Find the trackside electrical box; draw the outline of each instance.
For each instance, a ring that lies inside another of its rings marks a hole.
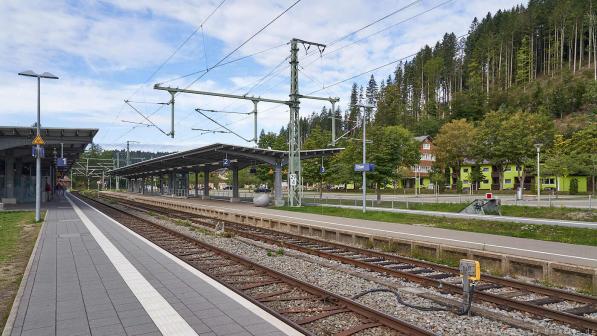
[[[477,260],[461,259],[459,265],[459,270],[461,275],[465,278],[471,281],[479,281],[481,273],[480,270],[480,264]]]

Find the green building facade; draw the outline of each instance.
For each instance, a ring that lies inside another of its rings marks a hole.
[[[479,165],[482,177],[477,186],[472,180],[474,164],[466,164],[461,167],[458,177],[462,183],[462,188],[467,189],[474,188],[474,190],[494,190],[499,189],[500,184],[504,190],[515,189],[518,185],[518,179],[524,166],[517,166],[513,164],[506,165],[503,172],[501,182],[495,166],[485,163]],[[588,189],[588,180],[587,176],[567,176],[563,177],[549,176],[541,176],[541,190],[555,190],[569,193],[572,180],[576,179],[578,186],[578,192],[585,193]],[[536,187],[536,176],[527,174],[525,177],[525,189],[530,189],[534,190]],[[458,181],[451,173],[450,180],[450,184],[453,188]],[[452,174],[452,169],[449,170]]]

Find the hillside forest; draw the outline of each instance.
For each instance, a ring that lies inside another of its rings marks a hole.
[[[347,149],[333,158],[315,159],[304,163],[303,183],[326,184],[360,183],[360,174],[353,173],[353,164],[361,161],[361,130],[364,121],[368,127],[367,161],[376,163],[377,170],[369,174],[370,187],[383,188],[409,175],[408,168],[418,163],[420,157],[414,136],[430,135],[434,140],[437,161],[430,176],[434,183],[445,186],[451,169],[456,172],[464,162],[489,163],[499,168],[508,163],[526,166],[523,174],[533,174],[535,170],[535,144],[542,143],[542,173],[558,176],[583,175],[592,177],[594,193],[597,158],[597,4],[590,0],[530,0],[526,6],[521,5],[491,13],[482,18],[474,18],[465,36],[447,33],[432,46],[426,45],[413,57],[399,63],[382,78],[371,76],[363,83],[353,83],[349,103],[333,112],[325,106],[299,121],[304,150],[331,146],[332,117],[336,119],[336,136],[344,135],[335,145]],[[278,132],[260,132],[259,147],[287,150],[288,129],[284,127]],[[246,179],[266,182],[272,180],[270,167],[259,167],[255,176]],[[364,111],[356,106],[363,102],[377,107]],[[321,164],[326,168],[323,174],[320,169]]]

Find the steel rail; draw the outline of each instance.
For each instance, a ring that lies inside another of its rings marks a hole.
[[[364,256],[380,258],[398,263],[405,263],[424,268],[429,268],[436,271],[449,273],[455,276],[459,275],[458,269],[452,267],[414,259],[322,240],[317,238],[309,237],[228,221],[222,221],[228,224],[226,229],[233,233],[247,238],[297,250],[306,253],[337,261],[373,271],[388,274],[454,294],[462,294],[462,288],[454,284],[401,270],[392,269],[379,264],[363,261],[281,240],[280,237],[270,238],[258,233],[246,231],[261,231],[271,235],[286,236],[286,240],[297,240],[357,253]],[[477,302],[484,301],[526,312],[537,316],[546,317],[584,330],[597,331],[597,321],[565,312],[551,309],[534,304],[477,290],[474,298]],[[482,279],[486,282],[528,292],[585,304],[597,308],[597,298],[561,290],[483,274]],[[203,225],[196,215],[173,209],[151,205],[146,205],[152,210],[159,208],[170,215],[174,213],[183,214],[182,217]],[[131,200],[127,201],[136,204],[144,204]],[[235,225],[245,229],[234,229]]]
[[[348,336],[370,328],[385,327],[399,332],[406,335],[416,335],[427,336],[435,334],[406,322],[358,303],[352,300],[333,293],[261,265],[252,261],[196,239],[188,234],[182,233],[169,228],[149,221],[133,214],[124,211],[111,205],[91,199],[79,194],[77,197],[85,199],[103,209],[104,213],[108,212],[117,213],[121,216],[128,217],[158,229],[182,240],[217,254],[249,268],[270,275],[275,279],[279,279],[283,282],[320,298],[324,302],[334,303],[339,307],[330,315],[346,312],[351,312],[361,316],[361,324],[335,334]],[[269,307],[226,282],[220,280],[216,279],[224,285],[298,330],[308,335],[313,334],[301,325]],[[210,272],[197,268],[214,277]],[[180,259],[195,267],[183,258]]]

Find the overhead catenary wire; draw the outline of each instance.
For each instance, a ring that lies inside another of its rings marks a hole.
[[[307,95],[310,95],[328,88],[336,86],[343,83],[359,77],[364,75],[378,70],[388,66],[399,62],[415,56],[419,53],[417,52],[411,54],[392,61],[360,73],[344,79],[333,83],[322,88],[314,91],[309,92]],[[468,35],[469,33],[458,36],[457,39],[459,39]]]
[[[196,111],[203,116],[226,130],[240,138],[248,142],[254,141],[256,139],[248,139],[235,132],[226,126],[220,123],[212,118],[208,116],[204,113],[202,113],[200,109],[196,109],[195,111]]]
[[[136,94],[141,87],[152,79],[181,49],[200,29],[203,29],[204,24],[208,21],[219,8],[224,4],[226,0],[222,0],[210,13],[201,23],[201,24],[192,31],[177,47],[148,77],[127,99],[129,99]],[[205,48],[205,44],[203,47]]]
[[[253,112],[238,112],[232,111],[218,110],[208,109],[198,108],[195,110],[199,110],[205,112],[219,113],[232,114],[242,114],[247,115],[255,113]]]
[[[143,101],[139,101],[127,100],[129,103],[142,104],[160,105],[168,105],[171,103],[169,102],[159,102]]]
[[[414,1],[399,9],[395,10],[388,14],[362,27],[331,42],[329,45],[335,44],[344,39],[348,38],[361,31],[366,29],[379,22],[399,12],[411,7],[419,1]],[[421,13],[419,13],[412,17],[377,31],[365,37],[346,45],[323,54],[327,55],[348,47],[374,35],[380,33],[396,26],[401,23],[405,22],[430,11],[453,0],[449,0],[437,5],[430,9],[428,9]],[[313,93],[333,87],[347,81],[395,63],[398,61],[391,62],[351,77],[342,81],[336,82],[330,85],[322,85],[321,89],[313,91]],[[274,75],[275,72],[286,59],[285,59],[271,71],[258,81],[250,90],[261,85]],[[191,86],[208,72],[212,69],[218,66],[222,66],[222,60],[213,66],[200,71],[204,74],[189,84]],[[247,40],[240,46],[227,55],[224,59],[228,57],[249,41]],[[293,6],[301,0],[299,0],[289,7],[285,12],[289,10]],[[254,36],[267,27],[269,24],[253,35]],[[309,75],[302,71],[308,78],[313,79]],[[188,77],[192,74],[188,74],[183,77]],[[287,43],[277,46],[278,48]],[[250,57],[249,55],[241,59]],[[229,62],[237,61],[235,59]],[[410,55],[405,58],[411,57]],[[284,12],[283,13],[278,16],[281,16]]]
[[[372,22],[371,22],[364,26],[329,43],[330,46],[352,36],[357,33],[400,12],[403,11],[421,1],[420,0],[416,0],[379,18]],[[202,71],[201,76],[190,83],[187,88],[191,86],[200,79],[223,60],[240,48],[251,39],[259,33],[264,29],[265,29],[270,23],[263,28],[234,50],[213,66]],[[285,58],[268,73],[260,79],[248,90],[246,94],[247,94],[257,87],[263,84],[267,79],[273,75],[276,71],[288,58]],[[279,17],[299,2],[300,0],[292,5],[286,10],[281,14],[277,17]],[[327,90],[326,86],[322,84],[322,88]],[[187,77],[190,75],[180,76],[181,77]],[[303,72],[304,74],[311,79],[307,74]],[[189,113],[187,117],[190,115]]]
[[[282,65],[291,57],[287,56],[279,63],[269,72],[267,74],[263,76],[249,88],[245,94],[246,95],[247,95],[253,90],[257,87],[264,83],[268,77],[269,77]]]
[[[415,56],[419,53],[416,52],[400,58],[368,70],[344,79],[325,86],[319,89],[310,92],[305,95],[310,95],[336,86],[364,75],[378,70],[388,66],[410,58]],[[273,107],[260,112],[263,113],[261,114],[280,108],[280,106],[273,106]],[[461,39],[469,35],[469,33],[464,34],[460,35],[456,39]]]
[[[190,88],[191,86],[202,78],[210,71],[219,65],[227,59],[233,54],[245,45],[275,22],[282,16],[289,11],[299,3],[303,0],[296,0],[293,4],[288,7],[271,20],[265,25],[234,49],[228,53],[211,67],[207,68],[205,72],[186,86],[186,89]]]
[[[239,123],[249,118],[250,118],[250,116],[246,116],[238,120],[232,121],[228,123],[224,124],[224,126],[228,126]],[[185,138],[184,138],[179,141],[186,141],[190,140],[195,139],[203,135],[207,134],[209,133],[200,133],[199,135],[195,135]],[[213,130],[217,130],[215,131],[222,129],[222,127],[218,127]]]
[[[332,54],[349,47],[365,40],[371,37],[391,29],[399,25],[412,20],[420,16],[430,12],[442,6],[454,1],[455,0],[448,0],[440,3],[426,10],[409,17],[405,19],[374,32],[354,41],[350,42],[350,43],[324,53],[322,57]],[[307,67],[315,62],[314,60],[303,67]]]
[[[398,13],[411,7],[417,3],[421,2],[421,0],[415,0],[408,4],[387,14],[380,18],[375,20],[374,21],[347,34],[327,44],[328,47],[333,45],[345,39],[378,23]]]
[[[148,127],[149,127],[153,126],[150,124],[139,122],[125,120],[121,120],[121,122],[125,123],[129,123],[133,124],[140,125]]]
[[[360,42],[380,33],[388,30],[411,20],[429,12],[454,0],[447,0],[433,7],[409,17],[396,23],[379,30],[350,43],[330,51],[322,53],[318,59],[320,59],[341,50],[355,45]],[[327,44],[328,48],[333,45],[352,36],[357,33],[391,16],[411,7],[419,1],[414,1],[402,7],[381,18],[376,20],[345,35]],[[303,70],[317,61],[317,59],[313,59],[312,61],[303,66]],[[289,65],[283,69],[281,69],[274,74],[275,77],[283,70],[287,69]],[[307,52],[306,57],[316,53],[314,52]],[[267,86],[268,90],[271,86]],[[276,86],[277,81],[273,86]]]
[[[228,53],[217,62],[213,65],[205,70],[202,74],[186,86],[185,89],[189,89],[192,85],[204,77],[210,71],[220,65],[233,54],[245,45],[275,22],[286,13],[303,0],[297,0],[262,27],[256,32],[254,33],[237,47]],[[172,100],[179,93],[172,93]],[[191,115],[189,113],[185,118]]]
[[[140,115],[154,127],[164,134],[168,135],[167,134],[167,133],[154,123],[146,116],[142,113],[140,111],[127,101],[125,99],[125,103],[127,104],[135,111]]]
[[[212,69],[217,68],[231,64],[236,62],[262,54],[281,47],[285,46],[289,43],[287,42],[280,44],[251,54],[234,59],[227,62],[222,63],[217,66],[213,66]],[[195,75],[207,72],[209,67],[205,66],[207,68],[199,70],[180,76],[163,81],[158,84],[166,84],[171,82],[189,77]]]
[[[144,85],[156,75],[180,50],[197,32],[199,29],[203,29],[204,25],[225,2],[227,0],[222,0],[210,13],[193,32],[186,37],[175,49],[147,78],[144,82],[140,84],[135,90],[126,100],[130,100],[141,88]],[[114,121],[118,120],[123,110],[125,105],[123,104],[120,109]],[[205,43],[203,47],[205,51]],[[158,111],[156,110],[152,115]]]

